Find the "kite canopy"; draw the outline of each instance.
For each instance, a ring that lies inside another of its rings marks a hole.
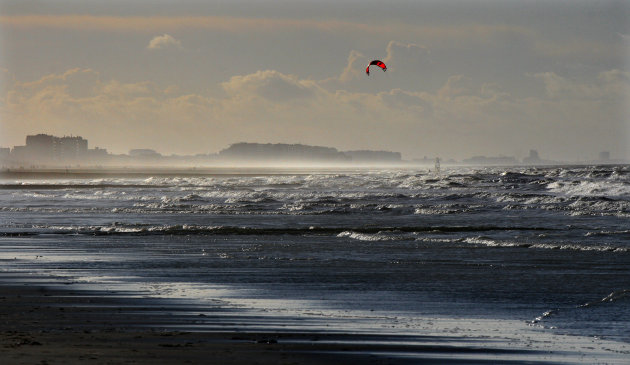
[[[375,65],[379,67],[384,71],[388,70],[387,69],[386,65],[381,61],[379,60],[372,60],[368,65],[366,69],[366,73],[369,77],[370,72],[369,70],[371,65]]]

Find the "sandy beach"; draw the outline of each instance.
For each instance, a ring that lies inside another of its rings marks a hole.
[[[346,333],[340,328],[329,332],[271,331],[243,331],[229,325],[231,313],[217,313],[217,326],[210,326],[198,331],[184,331],[176,329],[189,327],[198,321],[191,314],[192,309],[157,299],[135,297],[129,293],[74,289],[70,282],[65,288],[18,274],[3,273],[0,288],[0,340],[2,364],[284,364],[465,364],[476,363],[534,364],[589,363],[584,353],[508,347],[484,344],[479,339],[430,336],[425,337]],[[243,320],[234,314],[234,324]],[[204,318],[204,323],[212,323],[212,318]],[[248,321],[256,321],[256,317],[249,317]],[[575,361],[581,358],[587,362]]]
[[[120,293],[74,290],[69,283],[66,288],[55,287],[12,274],[3,273],[0,288],[0,343],[2,364],[170,364],[388,364],[415,363],[429,364],[495,362],[502,357],[518,359],[540,358],[539,352],[508,349],[498,349],[450,344],[447,338],[427,337],[423,339],[401,337],[396,339],[385,336],[343,333],[343,329],[328,333],[222,330],[218,327],[200,331],[181,331],[174,328],[195,322],[195,318],[187,314],[190,308],[184,309],[155,299],[136,298]],[[226,315],[222,313],[220,322],[226,324]]]

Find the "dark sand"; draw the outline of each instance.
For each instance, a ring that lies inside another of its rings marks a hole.
[[[453,338],[392,336],[344,334],[342,329],[327,333],[261,331],[257,332],[239,330],[237,324],[244,320],[242,316],[234,318],[234,326],[230,327],[231,309],[216,308],[217,317],[202,314],[204,326],[193,331],[178,330],[199,322],[199,314],[193,316],[190,309],[165,300],[138,297],[124,293],[102,292],[94,290],[75,290],[73,285],[53,285],[39,280],[25,279],[25,275],[2,273],[0,277],[0,364],[247,364],[467,364],[490,363],[543,363],[532,359],[540,360],[536,351],[485,348],[450,344]],[[249,321],[257,321],[256,317],[245,317]],[[213,308],[205,308],[206,313],[212,313]]]

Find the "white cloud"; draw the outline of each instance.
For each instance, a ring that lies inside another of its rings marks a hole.
[[[429,63],[429,50],[425,47],[420,45],[395,41],[390,41],[387,46],[386,49],[387,56],[383,60],[387,65],[388,63],[388,68],[396,69],[397,64],[412,64],[415,69],[424,66]]]
[[[538,73],[532,76],[544,82],[547,96],[553,99],[565,98],[598,100],[617,99],[627,98],[630,93],[630,72],[626,72],[618,70],[611,70],[602,72],[598,75],[597,82],[593,83],[587,83],[561,76],[553,72]]]
[[[154,37],[149,43],[147,47],[148,49],[155,50],[165,49],[172,48],[179,49],[183,47],[181,41],[176,39],[170,35],[165,34],[163,35]]]
[[[60,88],[70,95],[84,97],[90,95],[94,92],[94,88],[100,84],[99,73],[90,69],[81,69],[77,68],[68,70],[62,74],[53,74],[45,76],[38,80],[31,82],[16,82],[13,89],[26,96],[39,92],[42,90]]]
[[[362,68],[365,65],[358,65],[358,61],[366,57],[358,51],[352,50],[348,56],[347,65],[344,69],[339,78],[340,82],[347,82],[353,79],[356,79],[364,75],[363,74]]]
[[[437,93],[438,97],[448,100],[455,97],[465,94],[469,94],[471,91],[471,79],[462,75],[454,75],[449,77],[444,85]]]
[[[286,75],[274,70],[266,70],[243,76],[232,76],[228,82],[221,83],[224,90],[233,96],[246,97],[256,96],[279,102],[313,96],[318,88],[313,81],[299,79],[295,76],[291,75]]]

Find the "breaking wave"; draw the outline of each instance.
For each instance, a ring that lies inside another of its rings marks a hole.
[[[621,290],[615,291],[603,298],[592,302],[588,302],[578,306],[581,308],[585,308],[602,305],[622,300],[630,299],[630,289]]]
[[[286,234],[295,235],[318,234],[333,234],[342,237],[358,238],[362,235],[376,235],[385,233],[398,234],[419,233],[423,232],[436,233],[504,231],[523,229],[547,231],[549,228],[536,228],[489,226],[418,226],[382,227],[327,227],[315,226],[291,228],[287,227],[246,227],[224,226],[176,225],[160,225],[126,224],[114,223],[110,225],[67,226],[61,225],[33,225],[29,227],[20,227],[25,231],[17,232],[15,228],[11,231],[0,232],[0,235],[13,235],[22,233],[26,235],[41,234],[72,234],[95,235],[221,235],[239,234],[244,235],[281,235]]]
[[[484,237],[473,237],[462,239],[462,242],[477,245],[491,247],[515,247],[539,249],[554,250],[564,250],[587,251],[614,252],[628,252],[629,248],[619,246],[611,245],[563,243],[532,243],[520,242],[502,241]]]

